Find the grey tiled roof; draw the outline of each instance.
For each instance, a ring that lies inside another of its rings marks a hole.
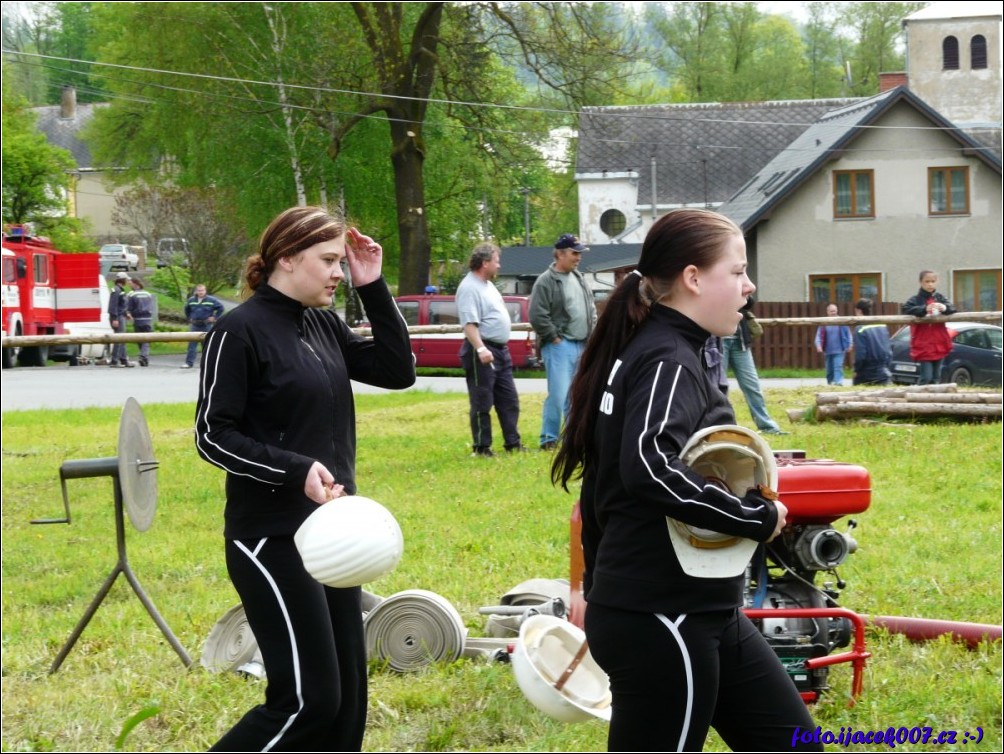
[[[501,250],[501,276],[519,278],[535,278],[544,271],[554,260],[553,255],[554,251],[553,247],[506,247]],[[579,268],[582,273],[611,271],[622,267],[635,265],[640,255],[641,244],[592,244],[589,251],[584,253]]]
[[[1000,173],[1002,168],[1000,154],[980,144],[932,109],[906,87],[898,87],[870,98],[857,100],[852,104],[828,112],[753,176],[717,210],[736,221],[746,232],[751,229],[788,195],[829,161],[831,153],[845,148],[863,132],[860,126],[873,125],[896,104],[906,102],[927,117],[934,125],[946,128],[945,133]]]
[[[716,205],[724,201],[826,112],[861,100],[851,99],[800,100],[756,103],[714,103],[621,107],[592,107],[581,110],[576,173],[591,173],[636,171],[638,175],[638,204],[643,207],[652,203],[651,160],[655,156],[657,204],[661,206],[704,203]]]
[[[98,102],[97,104],[76,104],[74,118],[65,119],[61,117],[61,107],[57,105],[32,108],[32,112],[38,115],[37,126],[51,144],[67,150],[72,154],[78,169],[96,169],[90,150],[80,136],[81,131],[92,119],[96,108],[107,105]]]

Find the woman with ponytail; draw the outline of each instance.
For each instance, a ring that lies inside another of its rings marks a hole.
[[[307,573],[292,538],[296,530],[317,507],[343,494],[355,495],[355,421],[351,380],[393,389],[410,387],[416,378],[407,327],[382,276],[382,246],[333,214],[316,207],[296,207],[279,214],[261,236],[258,252],[247,260],[244,283],[246,301],[220,318],[205,341],[196,418],[196,447],[203,459],[227,471],[224,535],[227,568],[263,658],[268,681],[264,703],[252,709],[212,747],[216,751],[360,751],[366,723],[367,699],[366,652],[362,620],[361,587],[338,589],[321,585]],[[345,262],[372,324],[372,341],[354,334],[331,307]]]
[[[552,480],[567,490],[569,482],[581,477],[582,544],[584,553],[585,631],[592,655],[609,676],[613,700],[608,746],[611,751],[700,751],[711,726],[734,751],[789,751],[797,742],[796,730],[815,730],[803,701],[775,654],[741,610],[744,574],[723,578],[694,577],[680,565],[666,519],[765,543],[778,535],[785,523],[786,507],[755,489],[734,494],[689,469],[678,457],[688,440],[702,428],[735,423],[734,414],[703,351],[710,337],[732,335],[741,319],[740,309],[756,288],[748,278],[745,242],[738,226],[710,209],[680,209],[659,218],[645,238],[637,268],[623,279],[609,299],[585,350],[572,387],[570,412],[552,468]]]

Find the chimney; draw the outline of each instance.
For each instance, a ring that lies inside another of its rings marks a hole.
[[[76,96],[75,87],[71,86],[64,86],[62,89],[61,99],[60,118],[66,120],[74,120],[76,112]]]
[[[880,93],[885,92],[900,86],[908,86],[908,76],[906,72],[888,72],[879,74]]]

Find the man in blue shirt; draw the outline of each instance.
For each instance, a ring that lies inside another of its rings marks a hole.
[[[814,341],[818,353],[824,354],[826,369],[826,378],[829,385],[841,386],[843,382],[843,368],[845,357],[845,353],[853,347],[853,338],[849,327],[840,325],[818,326]],[[834,317],[838,316],[838,308],[836,304],[828,304],[827,309],[827,316]]]

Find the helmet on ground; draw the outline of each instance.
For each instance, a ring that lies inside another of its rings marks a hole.
[[[403,535],[394,517],[385,507],[373,500],[362,496],[345,496],[322,504],[301,525],[293,537],[307,571],[318,581],[328,586],[342,588],[358,586],[371,582],[393,570],[403,554]]]
[[[692,436],[680,454],[681,461],[712,483],[741,498],[749,488],[763,485],[776,491],[778,478],[776,462],[769,446],[759,434],[738,425],[719,425],[703,429]],[[682,568],[688,575],[707,578],[725,578],[739,575],[744,571],[758,544],[753,540],[721,533],[689,525],[672,518],[667,518],[668,528],[675,552]]]
[[[562,722],[577,722],[598,718],[609,721],[611,716],[611,696],[608,678],[589,653],[584,632],[573,624],[562,618],[541,614],[532,616],[523,621],[511,660],[516,680],[525,697],[540,711]]]

